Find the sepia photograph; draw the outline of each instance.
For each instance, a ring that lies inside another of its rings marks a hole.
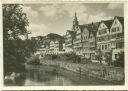
[[[126,90],[2,90],[5,91],[128,91]]]
[[[2,90],[5,91],[128,91],[126,90]]]
[[[114,86],[121,85],[119,86],[125,85],[125,63],[124,56],[125,58],[124,45],[124,3],[52,3],[30,4],[19,4],[2,4],[3,34],[3,75],[4,86],[105,86],[109,85]]]

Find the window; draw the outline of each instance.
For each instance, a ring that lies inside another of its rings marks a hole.
[[[117,54],[115,54],[115,59],[117,59]]]
[[[111,31],[112,32],[116,32],[116,28],[112,28]]]
[[[102,46],[100,44],[100,48],[102,51]]]
[[[102,45],[102,50],[104,50],[104,45]]]
[[[119,27],[117,27],[117,31],[119,31]]]
[[[107,49],[107,45],[105,45],[105,49]]]
[[[108,44],[108,49],[110,49],[110,44]]]

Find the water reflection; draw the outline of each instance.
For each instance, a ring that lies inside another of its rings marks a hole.
[[[42,85],[47,86],[61,86],[66,85],[64,86],[68,85],[66,86],[71,85],[75,85],[75,83],[69,79],[53,71],[40,70],[36,69],[30,69],[32,70],[28,70],[26,74],[26,79],[24,85],[39,85],[37,86],[41,85],[42,87]]]

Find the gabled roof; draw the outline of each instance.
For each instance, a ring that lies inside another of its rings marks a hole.
[[[100,22],[96,22],[94,23],[86,24],[87,29],[90,31],[97,30],[99,26]]]
[[[110,29],[112,24],[113,20],[106,20],[104,21],[104,20],[100,22],[102,23],[103,22],[108,28],[109,29]]]
[[[79,25],[79,27],[81,31],[82,33],[85,27],[85,25]]]
[[[115,15],[114,19],[117,18],[122,25],[123,27],[124,25],[124,17],[116,16]]]
[[[75,39],[76,31],[67,30],[68,33],[69,31],[69,33],[73,39],[74,37]]]
[[[91,33],[95,35],[93,36],[95,36],[99,26],[100,22],[94,22],[96,23],[91,23],[86,25],[86,27],[89,31],[89,37]]]

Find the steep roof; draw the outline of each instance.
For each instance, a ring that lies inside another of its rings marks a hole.
[[[109,29],[110,29],[112,24],[113,20],[106,20],[104,21],[104,20],[100,22],[103,22],[108,28]]]
[[[69,34],[73,37],[71,38],[75,38],[76,32],[75,31],[67,30],[68,33],[69,31]]]
[[[85,25],[79,25],[79,27],[81,31],[82,33],[85,27]]]
[[[96,23],[91,23],[86,25],[86,27],[89,31],[89,37],[91,33],[95,35],[94,36],[96,35],[100,22],[94,22]]]
[[[117,18],[124,27],[124,17],[116,16],[114,17]]]

